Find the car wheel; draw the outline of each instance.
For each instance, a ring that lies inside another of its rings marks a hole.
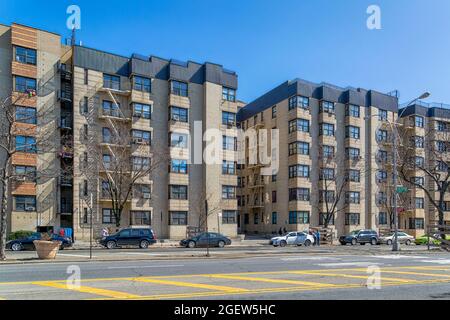
[[[142,249],[147,249],[149,246],[149,242],[146,240],[142,240],[140,243],[139,247]]]
[[[223,241],[219,241],[218,244],[219,247],[222,248],[225,246],[225,242]]]
[[[351,242],[351,243],[353,246],[357,244],[357,240],[356,239],[352,239]]]
[[[188,243],[188,247],[191,248],[195,248],[196,244],[194,241],[189,241]]]
[[[306,247],[309,247],[311,245],[311,241],[310,240],[306,240],[304,243],[305,248]]]
[[[114,249],[116,246],[116,242],[114,241],[108,241],[106,245],[107,248],[110,249]]]
[[[371,239],[371,244],[372,246],[377,245],[377,240],[374,238]]]
[[[341,245],[345,246],[346,244],[346,242],[340,242]]]
[[[59,250],[64,250],[64,245],[61,244],[59,248]]]
[[[21,251],[22,249],[22,245],[19,243],[15,243],[11,246],[11,250],[14,251]]]
[[[411,243],[411,240],[407,239],[409,240],[406,240],[405,244],[408,246],[411,245],[412,241]]]
[[[287,244],[286,241],[281,241],[280,243],[280,247],[286,247]]]
[[[393,241],[392,243],[392,240],[388,240],[387,243],[387,245],[392,245]]]

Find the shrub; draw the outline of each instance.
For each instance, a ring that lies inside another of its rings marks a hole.
[[[32,231],[26,231],[22,230],[20,231],[16,231],[9,234],[7,238],[8,242],[10,240],[14,240],[24,238],[31,236],[34,232]]]

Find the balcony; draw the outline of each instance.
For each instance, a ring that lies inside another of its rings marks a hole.
[[[65,187],[73,187],[73,177],[71,176],[65,175],[61,175],[59,178],[59,182],[60,186]]]
[[[72,80],[72,72],[70,66],[69,66],[65,64],[60,64],[58,69],[60,73],[61,77],[61,80],[68,82],[71,82]]]
[[[59,156],[64,159],[73,159],[74,155],[74,151],[73,147],[67,146],[62,146],[60,152],[59,151]]]
[[[60,208],[60,214],[67,215],[72,215],[73,213],[73,203],[71,202],[64,201],[64,199],[61,199]]]
[[[59,128],[63,130],[72,130],[73,126],[72,118],[71,115],[61,114],[60,123]]]
[[[57,94],[57,97],[59,101],[66,102],[72,102],[72,91],[69,89],[65,89],[67,90],[59,90]]]
[[[101,92],[102,92],[121,95],[124,96],[130,96],[132,91],[131,90],[131,86],[129,83],[125,84],[120,82],[121,81],[113,81],[104,79],[102,88],[101,86],[99,90]]]
[[[120,121],[130,121],[132,120],[131,116],[128,115],[123,112],[119,109],[100,109],[99,114],[99,119],[112,119]]]

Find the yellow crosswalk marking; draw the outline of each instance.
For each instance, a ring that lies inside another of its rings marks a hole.
[[[381,272],[384,273],[398,274],[409,275],[420,276],[435,277],[448,278],[450,281],[450,275],[442,274],[430,273],[416,272],[400,271],[388,270],[382,269]]]
[[[248,289],[225,286],[214,285],[197,283],[184,282],[178,281],[158,279],[148,278],[135,278],[132,280],[139,282],[151,283],[158,284],[176,286],[183,287],[187,287],[203,289],[207,289],[216,291],[233,292],[239,292],[248,291]]]
[[[367,280],[369,276],[355,275],[344,274],[330,273],[321,272],[309,271],[291,271],[287,273],[290,273],[308,275],[314,275],[331,277],[344,278],[364,279]],[[399,278],[383,277],[380,280],[397,282],[404,283],[415,283],[418,281],[414,280],[411,280]]]
[[[232,275],[217,275],[216,274],[212,275],[206,276],[212,278],[217,278],[235,280],[249,281],[260,282],[273,283],[282,284],[286,284],[301,285],[315,287],[333,287],[336,285],[323,283],[305,281],[295,280],[278,279],[274,279],[255,277],[251,277]]]
[[[33,284],[42,286],[55,288],[75,291],[83,293],[93,294],[112,298],[121,299],[139,299],[141,296],[128,293],[115,291],[84,286],[76,287],[68,287],[65,283],[51,282],[33,282]]]

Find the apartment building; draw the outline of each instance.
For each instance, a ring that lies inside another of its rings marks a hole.
[[[398,108],[398,101],[396,97],[371,90],[351,88],[342,88],[325,83],[317,84],[298,79],[284,83],[245,106],[238,114],[238,121],[243,130],[279,129],[279,171],[272,176],[262,176],[261,171],[264,166],[259,163],[241,165],[239,169],[239,232],[258,233],[272,233],[280,230],[299,231],[328,224],[339,235],[363,228],[379,229],[386,224],[386,214],[383,209],[382,180],[377,179],[388,164],[382,156],[388,153],[390,147],[386,129],[389,123],[396,120]],[[245,144],[247,156],[249,146]]]
[[[114,180],[109,165],[114,159],[129,159],[122,172],[125,180],[132,181],[131,196],[123,201],[120,227],[132,225],[151,225],[159,238],[179,239],[185,237],[189,230],[205,227],[203,212],[208,208],[208,229],[234,238],[237,234],[236,113],[244,104],[236,99],[237,74],[213,63],[184,62],[134,54],[130,58],[80,46],[63,46],[59,35],[16,24],[0,27],[1,67],[1,96],[13,95],[22,98],[14,101],[16,112],[16,151],[12,162],[17,174],[11,194],[10,230],[35,230],[40,227],[71,228],[76,239],[88,239],[92,225],[96,237],[105,226],[115,231],[117,225],[113,210],[116,205],[107,191]],[[220,130],[223,138],[223,164],[207,165],[201,162],[202,151],[192,149],[195,138],[202,147],[202,134],[211,128]],[[23,121],[19,113],[35,115],[32,120]],[[32,182],[23,172],[35,172]],[[146,174],[139,176],[132,175],[137,170],[144,170]],[[40,136],[44,131],[50,136]],[[50,165],[52,170],[44,170]]]
[[[439,220],[438,211],[424,191],[417,184],[423,185],[429,192],[435,203],[439,203],[439,191],[431,174],[443,181],[448,173],[448,151],[450,120],[450,105],[426,103],[420,101],[399,111],[401,125],[399,129],[402,140],[403,153],[411,156],[403,160],[411,163],[406,169],[402,182],[410,190],[400,198],[399,226],[411,234],[420,235],[426,233],[425,228],[429,225],[437,225]],[[444,224],[450,224],[450,196],[447,192],[444,197]],[[430,174],[426,174],[426,169]]]

